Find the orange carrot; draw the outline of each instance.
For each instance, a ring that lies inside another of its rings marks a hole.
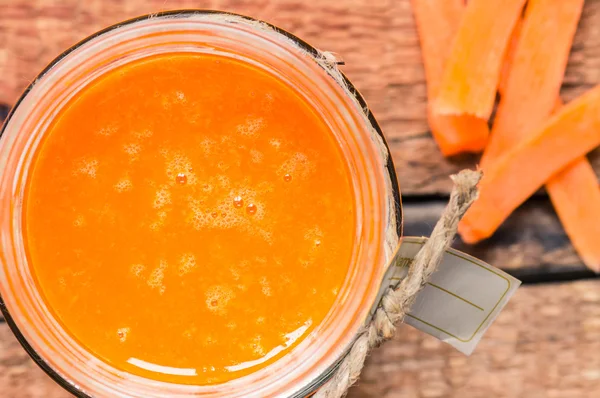
[[[504,94],[507,83],[509,73],[512,66],[515,55],[517,45],[521,32],[523,20],[519,18],[512,31],[508,46],[507,46],[503,60],[498,86],[498,92],[502,95]]]
[[[506,62],[510,62],[509,69],[505,71],[504,87],[498,87],[502,94],[490,141],[481,162],[481,167],[485,170],[490,161],[494,161],[539,125],[555,110],[563,104],[558,95],[576,28],[583,6],[583,0],[530,0],[520,33],[516,27],[512,40],[514,44],[512,57],[508,49]],[[600,224],[595,220],[600,220],[600,186],[591,166],[584,156],[546,182],[547,190],[564,227],[579,255],[589,267],[597,270],[600,265],[600,245],[595,241],[600,234]]]
[[[517,142],[544,122],[554,109],[564,75],[573,39],[581,13],[584,0],[530,0],[528,4],[509,73],[497,111],[490,139],[481,160],[481,166],[485,172],[486,166],[492,161],[499,158]]]
[[[582,157],[551,178],[545,185],[554,207],[565,230],[582,261],[593,271],[600,273],[600,246],[597,241],[600,233],[600,185],[593,169],[586,157]],[[555,106],[555,110],[563,105],[559,98]]]
[[[490,164],[480,185],[480,198],[473,204],[459,225],[459,233],[465,242],[473,243],[490,236],[505,219],[522,203],[553,176],[590,151],[600,144],[600,85],[563,107],[542,126],[524,139],[499,159]]]
[[[431,106],[428,106],[428,119],[431,131],[441,151],[444,156],[451,156],[466,152],[480,153],[485,146],[489,135],[489,128],[486,120],[470,115],[444,115],[436,114],[432,112]]]
[[[513,29],[522,11],[525,0],[469,0],[449,57],[438,95],[433,104],[433,113],[455,115],[468,114],[486,120],[490,117],[493,108],[501,70],[503,58]]]
[[[444,68],[465,7],[463,0],[411,0],[412,7],[419,36],[427,84],[429,102],[434,98],[439,90]],[[428,119],[430,128],[442,153],[447,157],[461,152],[477,152],[481,151],[486,142],[489,131],[486,121],[478,118],[466,115],[437,115],[430,111],[432,106],[428,105]]]
[[[427,84],[428,96],[431,99],[437,94],[446,62],[448,56],[465,8],[464,0],[411,0],[412,9],[415,20],[419,38]]]
[[[583,262],[592,270],[600,273],[600,246],[597,241],[600,236],[600,188],[596,174],[586,158],[582,157],[576,160],[568,167],[554,176],[547,182],[546,187],[556,211],[567,234]]]

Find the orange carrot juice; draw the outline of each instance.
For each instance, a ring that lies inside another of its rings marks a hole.
[[[39,287],[50,310],[63,327],[94,355],[124,371],[160,381],[199,385],[220,383],[254,372],[284,355],[312,331],[329,312],[348,273],[356,232],[355,203],[350,174],[333,133],[306,101],[285,83],[250,64],[216,55],[179,53],[144,58],[111,71],[86,86],[59,112],[48,131],[29,176],[24,213],[27,252]]]

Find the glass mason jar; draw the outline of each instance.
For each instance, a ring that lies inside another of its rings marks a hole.
[[[91,36],[69,49],[53,61],[26,90],[4,124],[0,141],[0,307],[9,326],[32,358],[59,384],[77,396],[127,397],[212,397],[287,396],[302,397],[314,392],[328,377],[347,351],[375,303],[385,269],[391,258],[401,233],[400,195],[392,162],[379,126],[360,95],[346,78],[338,71],[334,60],[291,34],[273,26],[247,17],[219,12],[187,10],[148,15],[112,26]],[[247,376],[218,385],[202,386],[179,385],[151,380],[121,371],[95,357],[65,331],[53,316],[36,285],[24,245],[22,214],[26,181],[37,151],[50,123],[66,103],[91,81],[117,67],[145,57],[172,52],[207,53],[240,59],[256,66],[284,81],[306,99],[328,124],[342,150],[351,173],[356,205],[356,244],[346,280],[334,305],[323,322],[295,348],[276,362]]]

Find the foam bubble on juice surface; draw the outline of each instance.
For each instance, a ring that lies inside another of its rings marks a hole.
[[[282,176],[286,175],[304,177],[315,170],[315,165],[311,162],[306,154],[300,152],[296,152],[282,164],[277,173],[278,175]]]
[[[105,126],[95,131],[97,132],[94,132],[98,135],[106,137],[112,136],[112,135],[118,131],[117,127],[112,125],[107,125],[109,126]]]
[[[210,334],[209,334],[204,338],[203,345],[204,347],[214,346],[217,342],[218,341],[216,337],[214,335]],[[213,367],[209,368],[213,371],[216,369]]]
[[[265,214],[265,209],[263,203],[256,201],[247,205],[253,205],[253,213],[247,212],[246,199],[243,197],[251,199],[257,196],[255,191],[244,189],[237,190],[232,190],[213,205],[208,205],[205,201],[192,197],[188,197],[188,214],[185,221],[196,230],[200,230],[204,228],[225,229],[240,228],[244,231],[260,237],[269,243],[272,243],[272,232],[255,222],[262,220]],[[235,206],[241,200],[242,206]]]
[[[222,161],[217,162],[217,168],[218,168],[222,171],[226,171],[231,167],[226,162],[221,160]]]
[[[120,342],[122,343],[126,342],[129,332],[130,334],[131,329],[128,327],[123,327],[118,329],[117,330],[117,335],[119,339]]]
[[[162,294],[166,291],[166,287],[163,282],[164,280],[164,272],[168,266],[166,260],[160,260],[159,265],[153,270],[148,278],[147,283],[150,287],[154,289],[158,289],[159,293]]]
[[[221,229],[229,229],[234,228],[241,225],[245,223],[244,217],[242,215],[241,209],[236,208],[233,203],[234,203],[234,198],[230,197],[217,205],[214,211],[218,216],[212,219],[211,226]]]
[[[157,209],[163,208],[165,206],[169,204],[171,204],[171,193],[168,185],[161,185],[157,190],[155,193],[155,199],[154,197],[153,207]]]
[[[274,98],[273,94],[271,92],[267,92],[264,96],[262,100],[261,106],[262,110],[266,111],[267,112],[272,111],[273,108]]]
[[[62,290],[66,289],[67,285],[66,280],[64,277],[59,277],[58,280],[60,286]]]
[[[182,276],[191,272],[196,268],[197,264],[195,255],[191,253],[187,253],[182,255],[179,262],[178,273],[181,277]]]
[[[196,333],[197,331],[197,327],[194,325],[193,325],[188,328],[182,333],[183,337],[187,338],[188,339],[192,339]]]
[[[289,274],[284,273],[280,275],[280,283],[283,285],[289,285],[292,283],[292,279]]]
[[[84,216],[82,214],[78,214],[73,222],[73,225],[76,227],[82,227],[86,224]]]
[[[270,296],[272,295],[271,285],[265,276],[264,276],[259,279],[259,282],[261,286],[261,290],[264,295],[269,297]]]
[[[175,185],[178,179],[178,176],[185,176],[186,185],[196,185],[197,179],[192,163],[189,158],[179,151],[173,151],[165,150],[161,152],[165,158],[165,173],[169,181],[169,185]]]
[[[222,135],[220,139],[220,143],[226,145],[230,145],[233,143],[233,139],[231,136],[227,135]]]
[[[256,190],[250,188],[244,187],[234,190],[230,191],[229,195],[234,201],[234,198],[238,197],[242,199],[245,205],[246,213],[252,216],[251,219],[254,220],[263,220],[265,213],[265,207],[262,201],[258,199],[261,193],[268,192],[268,185],[266,186],[261,186],[262,189]]]
[[[96,178],[99,162],[98,160],[94,158],[85,157],[76,161],[74,166],[73,175],[84,175],[92,178]]]
[[[298,260],[302,268],[307,268],[313,263],[310,260],[303,258],[301,258]]]
[[[251,159],[253,163],[261,163],[264,157],[264,156],[260,151],[253,149],[251,149],[250,152]]]
[[[126,176],[117,181],[117,183],[112,187],[119,193],[121,193],[129,191],[133,188],[133,185],[129,177]]]
[[[250,343],[251,348],[253,353],[258,356],[262,356],[266,355],[266,351],[263,345],[262,344],[262,335],[258,335],[253,338],[251,345]]]
[[[214,185],[210,182],[206,182],[202,184],[201,188],[202,192],[207,193],[212,193],[214,189]]]
[[[205,292],[205,299],[206,307],[212,312],[219,315],[223,315],[226,313],[226,309],[230,301],[235,297],[235,293],[229,286],[223,285],[215,285],[208,288]]]
[[[225,175],[217,175],[217,180],[221,188],[226,188],[230,186],[230,182],[229,178]]]
[[[321,246],[322,240],[324,235],[320,227],[318,226],[314,226],[313,228],[306,230],[304,236],[304,240],[310,243],[312,247],[311,246],[311,251],[313,251]]]
[[[242,277],[238,268],[234,266],[231,266],[229,269],[233,280],[237,281]]]
[[[157,219],[149,224],[149,228],[154,231],[157,231],[161,229],[165,224],[168,213],[166,211],[162,210],[157,212]]]
[[[211,226],[213,222],[219,215],[216,211],[208,208],[204,205],[202,201],[188,196],[188,204],[189,214],[187,217],[186,222],[191,225],[194,229],[199,230],[203,228]]]
[[[184,92],[180,90],[179,90],[163,95],[162,94],[161,103],[164,109],[168,109],[175,105],[179,104],[183,104],[187,102],[187,99]]]
[[[136,277],[140,277],[143,275],[142,274],[146,268],[146,266],[142,264],[132,264],[130,267],[130,272]]]
[[[273,138],[269,140],[269,144],[274,148],[277,150],[281,147],[281,141],[277,139]]]
[[[187,99],[184,92],[179,90],[177,92],[176,90],[174,96],[176,102],[181,103],[187,102]]]
[[[135,143],[128,143],[123,145],[123,151],[128,155],[129,159],[131,162],[135,161],[139,159],[139,155],[142,149],[142,148],[141,144],[137,143],[133,142]]]
[[[134,137],[141,140],[142,139],[146,139],[152,137],[153,133],[153,131],[149,129],[145,129],[143,130],[138,130],[133,132]]]
[[[207,138],[204,138],[200,143],[200,147],[205,155],[209,155],[212,151],[216,143],[215,141]]]
[[[244,123],[240,124],[236,127],[236,130],[239,134],[247,136],[252,136],[256,135],[259,131],[265,124],[263,117],[248,117]]]

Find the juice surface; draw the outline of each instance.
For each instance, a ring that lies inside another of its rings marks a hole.
[[[219,56],[183,53],[155,56],[112,70],[83,89],[57,116],[41,146],[29,177],[25,207],[26,248],[37,282],[51,311],[72,336],[98,357],[120,369],[156,380],[198,385],[220,383],[255,371],[281,357],[317,327],[331,308],[348,272],[355,236],[355,205],[349,172],[331,130],[291,87],[247,63]]]

